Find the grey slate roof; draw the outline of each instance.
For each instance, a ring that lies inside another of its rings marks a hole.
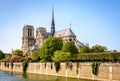
[[[39,49],[37,45],[34,45],[31,50],[34,51],[34,50],[38,50]]]
[[[71,29],[72,28],[67,28],[69,29],[65,29],[60,31],[55,32],[55,36],[58,37],[62,37],[71,36],[75,36],[75,35]]]
[[[42,33],[45,38],[49,37],[47,36],[51,36],[53,35],[49,32],[44,32]]]

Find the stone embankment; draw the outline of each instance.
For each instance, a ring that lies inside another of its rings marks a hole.
[[[27,69],[27,73],[31,73],[42,74],[46,75],[61,76],[66,77],[81,78],[86,79],[99,80],[106,81],[104,80],[109,81],[120,81],[120,64],[118,63],[101,63],[98,70],[98,75],[93,75],[92,70],[92,63],[79,63],[79,67],[78,68],[76,63],[70,63],[72,64],[67,66],[69,67],[66,67],[66,63],[61,63],[60,67],[60,71],[59,69],[58,74],[56,71],[54,65],[54,63],[29,63],[29,65]],[[12,68],[10,63],[6,64],[3,62],[0,63],[0,68],[1,70],[10,71],[23,72],[22,69],[22,63],[13,63],[13,67]]]

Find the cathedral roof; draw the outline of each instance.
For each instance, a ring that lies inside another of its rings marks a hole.
[[[44,27],[39,27],[36,29],[47,29]]]
[[[71,29],[72,28],[67,28],[69,29],[66,29],[55,32],[55,36],[57,37],[61,37],[70,36],[75,36],[75,35]]]
[[[34,50],[38,50],[39,49],[37,45],[34,45],[31,50],[34,51]]]
[[[42,33],[45,38],[49,37],[47,36],[51,36],[53,35],[49,32],[44,32]]]

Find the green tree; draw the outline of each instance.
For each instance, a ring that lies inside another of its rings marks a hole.
[[[95,45],[91,48],[91,52],[96,53],[104,52],[108,50],[107,49],[105,46],[97,45]]]
[[[5,58],[5,57],[4,53],[0,50],[0,60],[4,58]]]
[[[9,62],[10,61],[10,57],[8,56],[4,58],[1,60],[4,62]]]
[[[72,54],[70,55],[77,54],[78,54],[78,50],[74,44],[73,42],[67,42],[63,45],[62,50],[64,52],[70,52]]]
[[[21,50],[17,49],[13,51],[12,54],[13,55],[23,56],[23,52]]]
[[[32,60],[35,61],[39,61],[40,59],[39,54],[39,50],[37,50],[33,52],[32,55]]]
[[[90,49],[89,46],[84,46],[80,48],[80,54],[85,53],[90,53]]]
[[[47,38],[44,42],[41,48],[40,49],[40,55],[39,53],[40,59],[47,61],[51,61],[52,56],[53,56],[55,51],[57,50],[61,50],[63,45],[63,42],[61,38],[53,37],[51,36]]]
[[[54,55],[52,59],[54,62],[66,62],[70,61],[71,54],[69,53],[71,52],[67,52],[57,51],[53,53],[55,54]]]

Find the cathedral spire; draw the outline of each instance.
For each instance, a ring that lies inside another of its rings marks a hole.
[[[54,7],[52,7],[52,15],[51,28],[51,33],[53,37],[55,32],[55,28],[54,15]]]

